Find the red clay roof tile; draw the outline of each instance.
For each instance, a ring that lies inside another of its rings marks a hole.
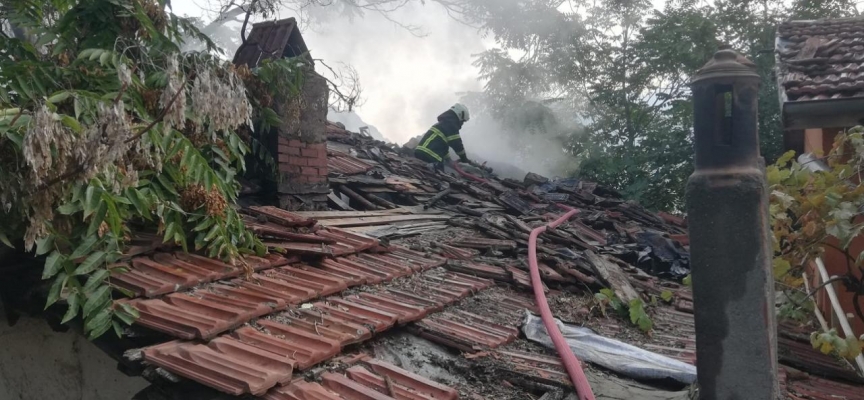
[[[386,362],[376,359],[370,359],[365,362],[370,366],[372,371],[382,376],[390,378],[394,382],[409,388],[418,393],[423,394],[435,399],[442,400],[454,400],[458,398],[458,392],[454,389],[408,371]]]
[[[777,32],[778,82],[784,88],[788,101],[801,101],[864,96],[864,77],[854,72],[861,70],[864,59],[864,18],[848,18],[844,19],[806,21],[789,21],[780,25]]]
[[[487,348],[495,348],[513,341],[518,337],[518,329],[497,324],[477,315],[462,311],[454,311],[435,314],[416,323],[417,328],[421,335],[432,341],[451,346],[464,351],[472,352]]]
[[[380,315],[374,311],[361,313],[351,309],[338,304],[331,304],[323,302],[314,303],[315,308],[321,310],[334,317],[359,325],[368,327],[375,332],[382,332],[394,326],[396,321],[396,316],[388,313],[383,313],[386,315]]]
[[[326,296],[340,292],[348,288],[348,282],[344,279],[327,273],[319,269],[313,269],[307,266],[302,266],[298,268],[288,266],[269,270],[262,274],[272,277],[284,279],[313,290],[320,296]]]
[[[339,400],[343,399],[340,395],[325,388],[319,384],[314,382],[307,382],[301,380],[284,387],[276,387],[260,398],[267,400]]]
[[[199,284],[239,276],[243,271],[242,267],[229,265],[218,261],[195,255],[180,252],[170,253],[158,252],[149,257],[143,256],[134,258],[127,264],[128,272],[112,274],[111,283],[115,286],[129,291],[136,296],[153,297],[193,287]],[[243,259],[252,270],[259,270],[273,267],[276,263],[281,264],[280,258],[262,258],[249,256]]]
[[[346,399],[355,400],[392,400],[393,398],[375,390],[375,389],[363,385],[343,375],[330,372],[325,372],[321,377],[323,385],[329,389],[339,394]]]
[[[248,393],[260,395],[279,383],[286,383],[290,381],[294,367],[293,362],[270,352],[263,351],[230,338],[219,338],[206,345],[176,341],[144,349],[143,353],[145,361],[163,368],[178,375],[189,378],[233,395]]]
[[[385,378],[375,374],[362,366],[354,366],[347,369],[345,372],[348,378],[360,384],[383,394],[392,394],[394,398],[402,400],[433,400],[434,398],[413,391],[407,387],[392,382],[388,383]]]
[[[344,299],[350,302],[389,312],[398,316],[398,323],[403,324],[421,319],[427,315],[429,310],[425,307],[402,302],[397,299],[383,295],[368,293],[361,293]]]

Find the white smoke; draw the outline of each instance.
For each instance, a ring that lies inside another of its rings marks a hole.
[[[550,178],[568,176],[572,174],[578,166],[578,160],[572,155],[566,152],[563,142],[554,137],[526,132],[514,132],[501,122],[487,115],[478,115],[463,126],[461,135],[469,157],[476,158],[481,161],[487,161],[489,166],[493,167],[500,176],[521,180],[527,172],[534,172]],[[514,139],[513,134],[524,136]]]
[[[423,134],[437,121],[436,117],[460,99],[460,93],[481,91],[485,82],[479,81],[479,69],[472,65],[475,55],[496,46],[492,38],[484,37],[475,29],[454,20],[438,4],[413,1],[390,14],[389,19],[373,12],[367,12],[361,17],[332,11],[326,7],[309,13],[315,18],[301,26],[301,31],[313,57],[333,66],[344,63],[356,68],[363,90],[362,97],[365,102],[351,115],[329,114],[331,120],[341,122],[356,132],[361,124],[375,127],[386,141],[405,143],[412,138]],[[541,136],[527,142],[509,140],[502,122],[472,111],[473,117],[463,128],[462,135],[469,156],[488,162],[501,174],[520,179],[529,171],[551,176],[564,175],[574,170],[571,157],[564,153],[560,143]],[[233,45],[239,44],[239,23],[231,22],[214,33],[228,49],[228,58],[233,56]],[[174,8],[176,13],[200,17],[206,22],[212,17],[191,2],[175,1]],[[296,11],[284,9],[270,19],[297,17]],[[419,27],[424,36],[419,37],[393,22]]]

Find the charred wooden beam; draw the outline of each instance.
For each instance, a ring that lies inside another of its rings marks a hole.
[[[338,187],[339,191],[345,194],[352,199],[363,205],[366,208],[372,210],[381,210],[381,208],[377,206],[359,194],[344,185],[339,185]]]
[[[427,201],[426,204],[424,204],[423,208],[426,209],[432,207],[439,201],[444,197],[448,195],[452,190],[453,189],[448,188],[438,193]]]
[[[464,206],[460,205],[456,206],[457,212],[458,211],[464,214],[473,216],[478,217],[482,217],[483,214],[484,213]]]
[[[382,207],[389,209],[394,209],[399,207],[397,205],[375,194],[370,193],[366,193],[366,198],[367,198],[374,203]]]

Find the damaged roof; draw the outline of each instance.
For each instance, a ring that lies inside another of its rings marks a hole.
[[[669,214],[655,214],[620,198],[616,191],[576,179],[550,180],[532,173],[524,182],[487,176],[488,183],[470,182],[459,176],[429,172],[422,163],[384,144],[330,125],[328,151],[343,167],[330,170],[331,211],[291,212],[263,205],[244,209],[245,222],[271,250],[265,257],[248,257],[238,266],[168,249],[144,251],[125,261],[129,274],[112,275],[111,283],[130,295],[116,306],[133,305],[141,312],[128,340],[123,370],[144,375],[156,385],[171,387],[174,381],[193,382],[228,395],[276,399],[389,399],[524,398],[526,393],[572,392],[571,383],[554,352],[527,339],[521,330],[526,311],[537,312],[525,261],[528,232],[561,212],[554,205],[559,202],[582,210],[572,221],[542,234],[538,243],[541,274],[554,314],[563,321],[592,328],[595,332],[693,366],[696,359],[692,295],[689,288],[674,282],[689,272],[685,220]],[[861,399],[861,380],[845,366],[813,350],[807,339],[808,327],[784,326],[780,341],[781,386],[793,399]],[[599,398],[688,399],[688,388],[680,384],[655,387],[595,365],[588,365],[587,375]],[[650,336],[596,306],[593,292],[608,286],[621,300],[640,299],[649,304],[653,327]],[[450,351],[426,360],[430,350],[414,351],[404,337]],[[397,361],[402,351],[423,366]]]
[[[241,65],[245,64],[252,68],[259,66],[264,59],[276,59],[303,56],[312,61],[308,48],[297,25],[296,19],[294,17],[275,21],[267,21],[253,24],[248,37],[239,47],[233,60],[233,65]]]

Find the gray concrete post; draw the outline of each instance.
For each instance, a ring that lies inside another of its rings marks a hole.
[[[695,171],[688,181],[687,196],[697,350],[697,364],[700,398],[706,400],[773,400],[778,398],[776,329],[767,189],[764,162],[759,153],[757,107],[760,78],[751,62],[732,50],[720,50],[693,78],[695,153]]]

